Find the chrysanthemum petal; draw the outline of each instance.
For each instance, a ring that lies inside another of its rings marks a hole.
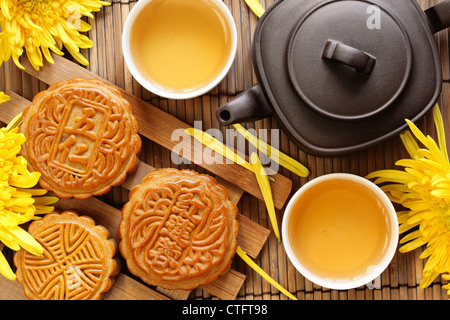
[[[378,184],[388,182],[403,183],[407,183],[411,180],[411,175],[406,172],[401,171],[397,170],[379,170],[381,171],[376,171],[371,173],[366,176],[367,180],[368,179],[378,178],[373,183]]]
[[[269,157],[273,160],[277,162],[282,166],[301,177],[306,177],[309,175],[309,171],[307,168],[297,161],[271,146],[264,141],[258,138],[239,124],[233,124],[234,128],[248,141],[260,151]]]
[[[412,251],[426,244],[426,241],[421,238],[418,238],[406,244],[399,248],[399,251],[403,253],[407,252]]]
[[[399,224],[401,224],[405,222],[409,219],[409,211],[403,210],[405,211],[397,211],[397,216]]]
[[[40,173],[38,172],[32,172],[28,175],[20,175],[16,177],[10,177],[9,181],[10,185],[19,187],[20,188],[31,188],[35,186],[38,182],[40,177]]]
[[[1,0],[0,5],[1,13],[7,20],[11,20],[11,17],[9,11],[9,5],[7,0]]]
[[[17,188],[17,191],[25,192],[31,194],[33,196],[41,196],[46,194],[49,192],[45,189],[25,189]]]
[[[80,20],[80,28],[77,30],[81,32],[86,32],[91,30],[92,27],[86,22],[82,20]]]
[[[424,276],[420,283],[420,288],[423,289],[427,288],[439,275],[439,272],[432,272]]]
[[[421,237],[422,234],[420,230],[415,230],[417,231],[411,232],[407,235],[401,239],[399,243],[402,244],[412,240],[414,240]]]
[[[264,168],[261,163],[256,153],[251,153],[251,164],[253,167],[253,172],[254,172],[264,200],[271,224],[278,242],[281,242],[281,238],[277,222],[276,214],[272,196],[271,186],[270,185],[269,180]]]
[[[420,257],[421,259],[425,259],[429,257],[433,252],[433,248],[432,247],[428,247],[421,253]]]
[[[40,243],[35,240],[30,234],[23,229],[17,226],[16,227],[12,227],[8,228],[8,231],[14,235],[17,242],[20,246],[32,254],[37,255],[37,256],[43,253],[43,248]]]
[[[0,104],[6,102],[10,100],[10,97],[6,95],[2,92],[0,92]]]
[[[450,190],[446,189],[435,189],[437,190],[433,190],[429,193],[432,195],[441,198],[450,198]]]
[[[46,59],[46,61],[52,64],[54,64],[54,61],[50,53],[50,51],[48,47],[41,46],[41,49],[45,59]]]
[[[65,43],[65,45],[70,54],[81,64],[84,65],[88,65],[89,63],[87,59],[73,46],[69,44]]]
[[[412,224],[407,222],[406,223],[402,223],[399,227],[399,234],[402,234],[420,225],[420,222],[412,223]]]
[[[19,60],[25,51],[32,68],[39,70],[43,65],[43,58],[50,63],[55,63],[48,52],[52,51],[58,55],[62,55],[63,43],[72,43],[80,48],[87,48],[92,47],[92,40],[78,32],[88,32],[91,28],[87,22],[82,20],[82,16],[94,18],[91,12],[98,11],[103,7],[112,4],[104,1],[94,0],[81,0],[71,1],[63,0],[41,1],[22,1],[0,0],[0,65],[11,58],[20,69],[24,69]],[[72,46],[68,53],[75,53],[74,58],[81,63],[87,64],[87,60],[83,58]],[[71,24],[68,20],[74,20]]]
[[[16,128],[21,124],[23,119],[22,117],[22,113],[20,113],[11,120],[8,124],[6,128],[9,132],[10,131]]]
[[[36,205],[35,207],[36,211],[36,214],[45,214],[53,212],[55,210],[54,206],[49,206],[45,205],[45,206],[40,205]]]
[[[410,131],[406,131],[400,134],[400,136],[401,140],[412,159],[414,159],[417,157],[419,157],[419,153],[416,151],[420,148],[419,147],[417,143],[413,137]]]
[[[20,246],[19,245],[12,234],[5,228],[0,228],[0,241],[5,245],[12,250],[16,251],[20,250]]]
[[[438,105],[434,105],[436,106],[433,109],[433,116],[436,127],[436,129],[438,137],[439,147],[441,151],[447,162],[449,162],[448,154],[446,144],[445,134],[443,121],[441,113]]]
[[[16,280],[16,276],[12,270],[8,262],[2,252],[0,250],[0,274],[10,280]]]
[[[35,200],[34,204],[37,205],[45,206],[54,204],[58,202],[59,200],[59,198],[54,196],[44,196],[40,197],[35,197],[34,200]]]
[[[413,122],[407,119],[406,120],[406,121],[411,131],[414,135],[422,144],[426,146],[427,144],[427,139],[425,135],[421,132]]]

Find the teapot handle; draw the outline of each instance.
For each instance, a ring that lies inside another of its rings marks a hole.
[[[445,1],[440,3],[430,8],[425,10],[426,15],[430,24],[433,34],[450,27],[450,0]]]
[[[257,84],[240,94],[230,102],[216,110],[216,118],[221,125],[228,125],[241,122],[249,122],[269,117],[273,114],[273,111],[266,99],[259,84]]]
[[[327,40],[322,53],[322,58],[332,61],[342,63],[354,68],[358,72],[368,76],[370,75],[374,67],[376,60],[376,58],[369,54],[360,50],[347,45],[335,40]]]

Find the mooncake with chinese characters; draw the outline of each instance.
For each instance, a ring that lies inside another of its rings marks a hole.
[[[201,285],[210,283],[229,270],[237,245],[236,237],[238,233],[237,208],[229,199],[227,190],[216,182],[214,178],[188,170],[162,169],[148,174],[139,185],[131,190],[129,200],[122,210],[122,220],[119,230],[121,240],[119,246],[121,254],[126,260],[129,271],[149,284],[168,289],[176,289],[191,290]]]
[[[14,262],[17,268],[16,273],[18,282],[23,286],[25,295],[30,299],[37,300],[100,300],[107,291],[111,288],[120,269],[120,260],[114,257],[117,251],[117,244],[105,227],[95,224],[93,219],[87,216],[79,216],[76,212],[68,210],[60,214],[55,212],[48,214],[41,220],[37,220],[30,224],[28,231],[43,247],[45,252],[40,256],[36,256],[22,249],[17,252],[14,257]]]
[[[137,123],[133,115],[130,104],[123,98],[118,90],[98,80],[85,80],[78,77],[70,80],[54,84],[44,91],[36,95],[31,105],[23,111],[23,122],[20,128],[27,140],[22,149],[22,154],[28,161],[30,169],[41,173],[40,183],[43,188],[53,191],[61,198],[74,198],[83,199],[108,192],[112,186],[120,185],[126,178],[127,174],[136,167],[141,146]]]

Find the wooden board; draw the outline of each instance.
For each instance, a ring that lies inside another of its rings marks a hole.
[[[182,131],[190,126],[186,124],[169,114],[140,99],[126,91],[115,86],[130,103],[139,126],[139,133],[145,137],[172,151],[176,147],[183,151],[183,157],[211,172],[236,185],[257,198],[263,199],[255,175],[248,170],[236,164],[215,164],[214,159],[209,152],[204,152],[204,146],[197,148],[193,147],[193,139]],[[27,59],[22,59],[22,63],[27,73],[49,84],[61,81],[65,81],[77,77],[88,79],[98,79],[114,86],[114,84],[108,82],[99,76],[76,64],[60,56],[54,55],[55,64],[46,64],[41,68],[39,72],[33,68]],[[278,173],[273,176],[274,180],[271,184],[275,207],[281,210],[289,196],[292,188],[292,181]],[[172,139],[172,132],[180,132],[176,141]]]
[[[112,237],[118,242],[120,241],[118,230],[122,218],[120,210],[108,205],[97,198],[93,197],[85,200],[73,199],[68,199],[60,200],[56,206],[56,210],[60,212],[67,210],[75,210],[81,215],[86,215],[90,216],[99,224],[103,225],[112,233]],[[256,258],[264,245],[269,235],[270,231],[262,227],[239,213],[238,218],[239,226],[238,245],[251,256]],[[149,292],[153,298],[166,297],[177,299],[187,299],[191,291],[177,290],[165,290],[161,288],[155,288],[163,295],[148,288],[142,288],[143,285],[121,273],[120,280],[112,288],[113,293],[107,296],[118,298],[118,294],[114,295],[115,290],[125,293],[121,299],[131,298],[139,295],[141,291]],[[238,293],[246,277],[238,272],[231,270],[226,274],[221,276],[213,283],[200,288],[222,299],[234,299]],[[0,107],[0,121],[7,123],[16,115],[29,105],[29,101],[12,92],[7,92],[12,99]],[[144,176],[155,169],[141,161],[138,166],[137,171],[128,176],[126,180],[122,186],[129,190],[141,182]],[[231,200],[237,205],[242,195],[242,191],[226,181],[218,181],[224,184],[229,192]],[[0,298],[6,298],[10,295],[10,291],[0,291]],[[11,286],[11,290],[17,290],[17,286]]]

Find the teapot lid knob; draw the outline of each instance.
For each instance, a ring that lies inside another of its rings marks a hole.
[[[409,78],[412,62],[412,51],[408,35],[404,27],[397,17],[386,8],[377,8],[376,14],[379,14],[379,25],[370,23],[373,12],[370,3],[363,1],[334,1],[325,3],[315,8],[301,19],[294,29],[288,45],[287,59],[289,76],[294,89],[303,101],[320,114],[339,120],[359,120],[371,117],[388,108],[403,91]]]

